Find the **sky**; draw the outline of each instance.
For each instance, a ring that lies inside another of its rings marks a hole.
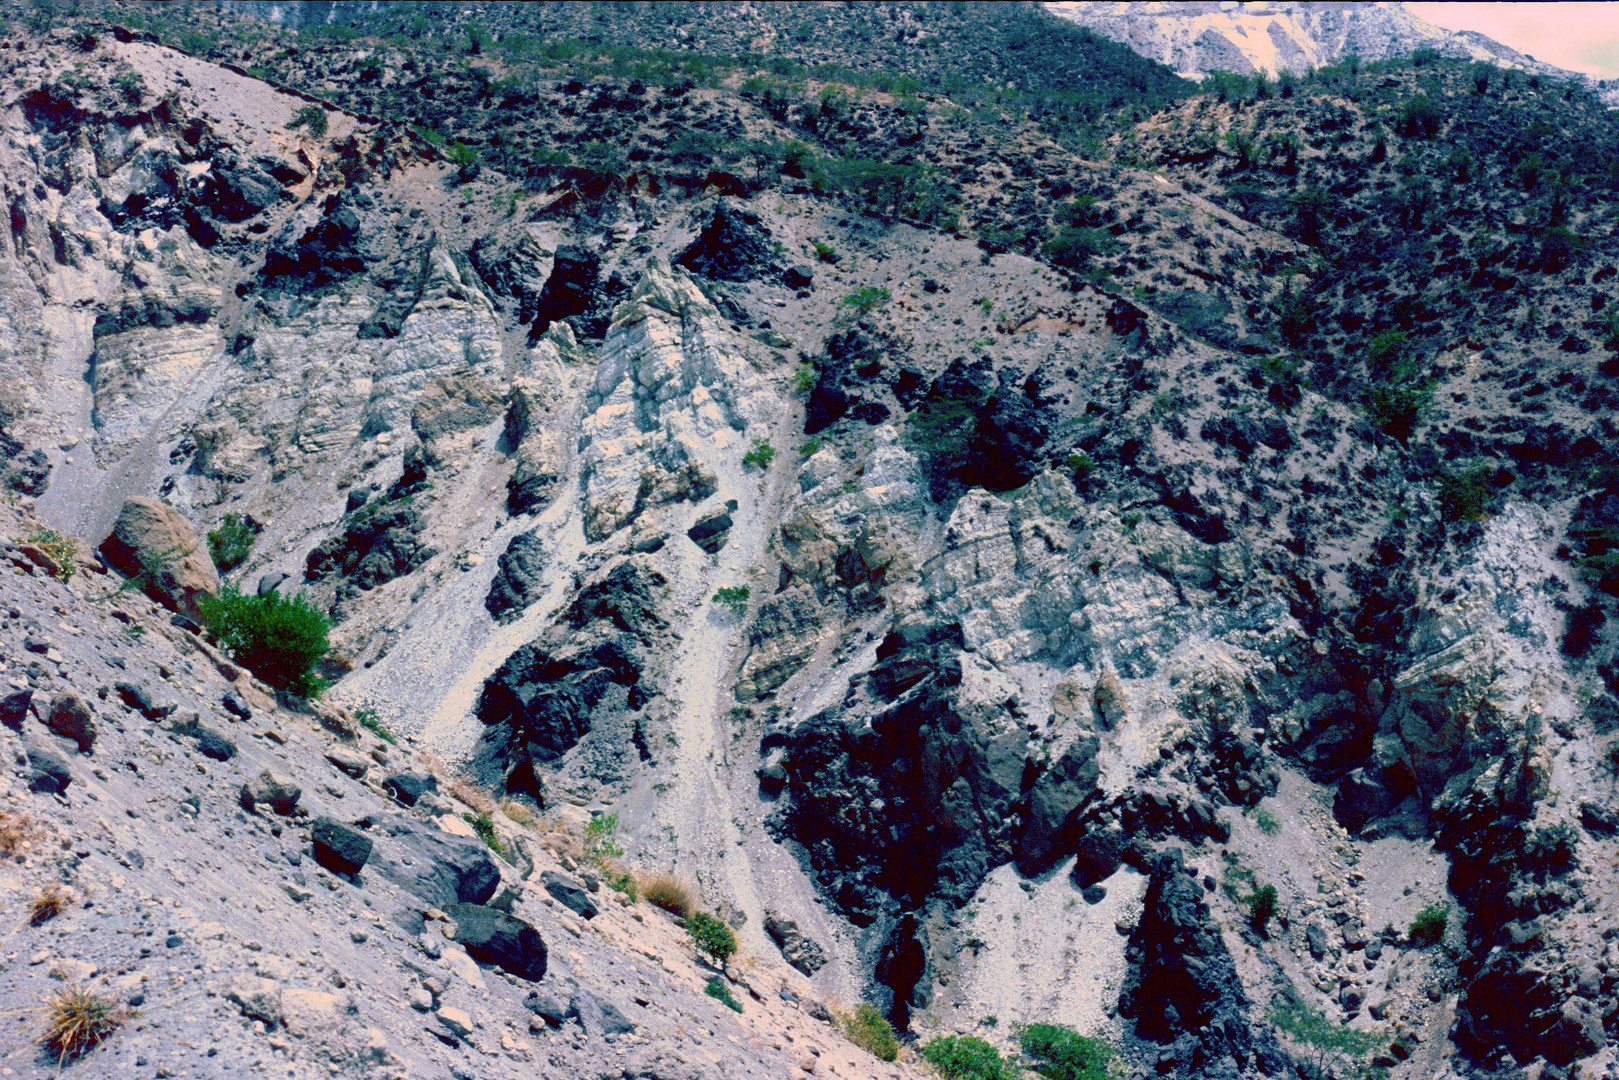
[[[1598,2],[1536,3],[1407,3],[1403,6],[1410,13],[1434,25],[1454,30],[1475,30],[1536,59],[1566,69],[1606,79],[1619,78],[1619,3]]]

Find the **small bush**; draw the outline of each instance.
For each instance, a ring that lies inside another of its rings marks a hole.
[[[729,1008],[738,1013],[743,1012],[743,1007],[722,977],[716,976],[709,980],[705,987],[705,994],[719,1001]]]
[[[686,929],[697,949],[724,969],[728,961],[736,952],[737,942],[732,929],[715,916],[700,911],[691,913],[686,920]]]
[[[817,259],[828,264],[836,263],[839,257],[834,246],[816,240],[813,246]]]
[[[1409,927],[1408,938],[1411,943],[1420,948],[1426,948],[1438,943],[1444,936],[1449,920],[1449,906],[1441,903],[1427,906],[1414,918]]]
[[[601,868],[613,860],[623,857],[624,849],[615,841],[619,815],[615,812],[608,814],[596,814],[586,825],[584,831],[583,856],[586,861]]]
[[[375,709],[368,707],[363,707],[354,711],[353,715],[356,722],[390,745],[397,745],[397,740],[382,722]]]
[[[216,568],[223,572],[234,569],[246,560],[251,551],[257,532],[251,519],[235,512],[227,512],[218,529],[210,531],[207,536],[210,554]]]
[[[946,1080],[1009,1080],[1016,1075],[1011,1066],[990,1043],[977,1037],[948,1035],[935,1038],[921,1048],[921,1056]]]
[[[669,871],[657,871],[640,877],[638,883],[641,895],[649,902],[684,919],[690,916],[693,908],[690,889],[684,881]]]
[[[311,104],[301,107],[286,125],[290,131],[301,127],[306,129],[312,138],[318,140],[324,138],[328,131],[328,120],[325,110],[316,105]]]
[[[881,287],[865,286],[856,290],[841,300],[840,305],[855,312],[859,317],[864,317],[877,308],[887,304],[892,297],[888,289]]]
[[[198,601],[204,621],[235,658],[270,685],[302,697],[316,697],[324,688],[324,682],[314,672],[328,651],[329,618],[298,594],[290,598],[274,592],[262,596],[246,595],[230,584],[224,585],[218,596],[204,596]]]
[[[504,858],[506,853],[505,849],[497,833],[491,816],[487,813],[464,813],[461,818],[472,826],[477,835],[492,851]]]
[[[1076,483],[1082,482],[1094,471],[1095,463],[1089,454],[1083,451],[1070,454],[1067,458],[1065,464],[1072,474],[1073,478]]]
[[[809,363],[803,363],[795,370],[793,378],[793,385],[796,392],[805,394],[809,393],[815,386],[818,378],[818,374],[814,366]]]
[[[114,85],[128,104],[139,105],[145,96],[147,88],[143,78],[139,74],[132,72],[125,72],[117,77],[114,81]]]
[[[1262,934],[1266,932],[1268,923],[1275,913],[1277,902],[1277,891],[1274,885],[1267,885],[1257,887],[1247,900],[1250,921],[1254,928]]]
[[[1106,229],[1072,226],[1065,226],[1041,247],[1042,252],[1053,265],[1075,270],[1086,270],[1095,258],[1109,255],[1118,250],[1119,243]]]
[[[891,1023],[875,1006],[868,1002],[862,1002],[853,1012],[839,1017],[839,1023],[846,1037],[854,1044],[866,1050],[881,1060],[891,1062],[898,1057],[898,1041]]]
[[[0,810],[0,856],[11,857],[23,852],[35,841],[44,835],[44,829],[29,815]]]
[[[47,1049],[57,1054],[59,1067],[82,1056],[108,1037],[130,1014],[113,999],[86,988],[74,985],[59,990],[46,1000],[45,1030],[40,1040]]]
[[[446,154],[451,163],[461,166],[471,165],[477,162],[479,154],[477,148],[458,140],[447,149]]]
[[[1115,1054],[1111,1045],[1102,1039],[1083,1036],[1069,1028],[1050,1024],[1035,1024],[1024,1027],[1019,1034],[1020,1045],[1024,1052],[1037,1060],[1037,1072],[1051,1080],[1107,1080]]]
[[[740,616],[746,612],[751,590],[748,585],[720,587],[712,597],[713,602],[729,607],[734,614]]]
[[[43,551],[57,566],[55,577],[64,582],[70,581],[76,572],[77,543],[73,538],[41,526],[27,536],[27,542]]]
[[[1493,471],[1487,466],[1480,466],[1458,473],[1443,472],[1437,478],[1439,508],[1444,520],[1450,522],[1477,521],[1482,519],[1491,495],[1488,479]]]
[[[1275,816],[1265,809],[1256,807],[1252,814],[1252,818],[1257,828],[1265,835],[1274,835],[1280,830],[1280,825]]]
[[[763,469],[767,468],[773,460],[777,453],[774,447],[766,440],[757,440],[751,450],[743,456],[742,461],[743,466],[753,466]]]
[[[639,899],[639,892],[637,882],[634,876],[629,872],[615,869],[604,870],[606,884],[612,889],[625,897],[629,902],[634,903]]]

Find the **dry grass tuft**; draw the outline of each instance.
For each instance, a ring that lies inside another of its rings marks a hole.
[[[688,917],[694,909],[690,886],[670,871],[655,871],[638,877],[640,895],[649,902],[684,919]]]
[[[37,891],[29,903],[30,926],[38,926],[54,918],[72,906],[76,898],[73,890],[60,882],[51,882]]]
[[[44,829],[28,815],[4,811],[0,811],[0,856],[10,857],[21,853],[24,849],[44,835]]]
[[[40,1040],[43,1045],[58,1055],[59,1065],[78,1058],[107,1038],[131,1014],[114,1000],[85,987],[73,985],[63,988],[47,999],[44,1019],[47,1026]]]
[[[481,814],[492,814],[499,808],[493,798],[487,793],[464,778],[455,778],[447,784],[446,789],[450,795]]]
[[[539,816],[534,808],[530,804],[514,798],[506,798],[500,801],[500,810],[512,821],[522,826],[532,828],[540,821]]]

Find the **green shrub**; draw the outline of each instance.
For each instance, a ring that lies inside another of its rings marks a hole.
[[[273,591],[262,596],[246,595],[227,582],[217,596],[202,596],[199,603],[203,620],[235,658],[271,686],[302,697],[315,697],[324,689],[325,683],[315,673],[315,668],[328,652],[329,618],[299,594],[289,598]]]
[[[1277,891],[1274,885],[1259,886],[1247,899],[1250,921],[1254,928],[1262,934],[1266,932],[1268,923],[1275,913],[1277,902]]]
[[[807,362],[800,365],[795,371],[793,377],[793,387],[796,392],[806,394],[810,392],[818,381],[818,374],[814,365]]]
[[[866,316],[873,310],[888,303],[891,298],[890,291],[882,287],[865,286],[856,290],[841,300],[840,305],[853,311],[860,317]]]
[[[127,72],[120,75],[114,80],[114,84],[128,104],[139,105],[143,99],[147,89],[144,79],[138,73]]]
[[[1087,478],[1094,470],[1095,464],[1088,452],[1078,451],[1067,456],[1065,464],[1072,474],[1074,480],[1077,484]]]
[[[1019,1043],[1025,1053],[1036,1059],[1038,1072],[1051,1080],[1108,1080],[1115,1054],[1111,1045],[1103,1039],[1082,1036],[1070,1028],[1051,1024],[1032,1024],[1019,1031]]]
[[[289,130],[305,127],[313,139],[323,139],[328,131],[328,120],[325,110],[312,104],[300,108],[286,125]]]
[[[1380,1041],[1376,1033],[1360,1031],[1333,1020],[1320,1011],[1298,1002],[1275,1006],[1270,1015],[1273,1026],[1299,1044],[1308,1057],[1312,1067],[1310,1075],[1322,1077],[1344,1075],[1365,1075],[1361,1061]]]
[[[851,1042],[884,1061],[893,1062],[898,1056],[898,1041],[893,1028],[888,1019],[870,1002],[861,1002],[853,1013],[839,1016],[839,1023],[845,1035]]]
[[[1274,816],[1267,810],[1256,807],[1252,814],[1253,821],[1258,829],[1265,835],[1275,835],[1280,829],[1280,824]]]
[[[835,248],[831,245],[816,240],[812,245],[818,260],[829,264],[837,262],[839,258]]]
[[[615,841],[618,824],[618,814],[614,812],[609,814],[595,814],[584,828],[584,859],[598,868],[624,855],[624,849]]]
[[[1368,394],[1366,412],[1369,420],[1380,430],[1401,442],[1408,438],[1431,401],[1431,383],[1421,382],[1411,384],[1377,387]]]
[[[446,152],[449,159],[453,164],[464,166],[476,163],[479,155],[476,148],[464,142],[458,141],[448,147]]]
[[[1426,96],[1419,94],[1405,102],[1401,109],[1400,120],[1400,131],[1409,137],[1430,138],[1437,135],[1443,122],[1443,113],[1439,106]]]
[[[730,608],[734,614],[741,615],[745,613],[751,592],[749,585],[720,587],[712,597],[713,602],[721,604]]]
[[[948,1035],[935,1038],[921,1048],[920,1055],[946,1080],[1009,1080],[1016,1075],[1009,1064],[991,1044],[977,1037]]]
[[[716,976],[709,980],[705,987],[705,994],[719,1001],[729,1008],[738,1013],[743,1012],[743,1007],[722,977]]]
[[[1408,938],[1411,943],[1420,948],[1426,948],[1438,943],[1443,937],[1447,927],[1449,918],[1449,905],[1438,903],[1425,908],[1414,918],[1409,927]]]
[[[492,850],[503,858],[505,857],[505,849],[496,832],[491,816],[487,813],[469,813],[462,814],[462,819],[472,826],[478,837]]]
[[[773,460],[777,453],[774,447],[766,440],[756,440],[751,451],[743,456],[742,461],[743,466],[753,466],[763,469],[767,468]]]
[[[1063,226],[1041,249],[1048,261],[1057,266],[1075,270],[1086,270],[1095,258],[1112,254],[1119,248],[1118,242],[1106,229],[1074,226]]]
[[[1438,501],[1443,519],[1448,522],[1475,521],[1482,519],[1492,493],[1488,481],[1492,471],[1490,467],[1482,465],[1459,473],[1441,472],[1436,479],[1438,490]]]
[[[697,949],[724,969],[728,961],[736,953],[737,941],[731,928],[715,916],[700,911],[691,913],[687,918],[685,927]]]
[[[221,571],[229,571],[244,562],[250,553],[257,533],[251,520],[236,512],[227,512],[218,529],[210,531],[207,536],[210,554],[214,565]]]

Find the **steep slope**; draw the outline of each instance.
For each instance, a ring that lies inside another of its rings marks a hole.
[[[291,30],[205,8],[148,7],[116,29],[87,17],[7,35],[5,317],[8,483],[49,524],[97,542],[128,495],[161,496],[206,530],[234,519],[252,541],[230,580],[304,595],[336,619],[328,713],[355,709],[529,812],[615,814],[626,867],[674,872],[733,927],[757,970],[794,966],[768,1022],[813,1024],[811,1001],[872,1002],[911,1035],[971,1032],[1009,1049],[1021,1024],[1054,1020],[1114,1042],[1128,1071],[1226,1078],[1382,1066],[1400,1078],[1602,1067],[1611,1051],[1612,818],[1614,442],[1605,283],[1612,272],[1611,119],[1578,87],[1426,59],[1304,79],[1057,114],[1047,70],[1030,64],[1024,93],[953,98],[872,72],[786,69],[729,42],[783,17],[776,7],[690,8],[691,49],[650,49],[653,9],[542,8],[527,32],[471,5]],[[873,25],[945,24],[939,39],[966,56],[981,9],[828,7],[799,55],[848,68]],[[709,1070],[712,1034],[688,1046],[684,997],[651,1020],[646,1076]],[[558,1068],[611,1070],[615,1046],[583,1021],[545,1036]],[[782,1044],[766,1069],[880,1070],[866,1057],[804,1059]],[[371,835],[383,796],[346,790],[341,822]],[[637,961],[618,938],[569,969],[575,979]],[[426,1051],[405,1007],[364,1019]],[[629,933],[657,916],[643,909],[601,922]],[[714,1067],[748,1076],[750,1044]],[[568,925],[534,918],[555,953]],[[993,40],[981,64],[1012,63]]]

